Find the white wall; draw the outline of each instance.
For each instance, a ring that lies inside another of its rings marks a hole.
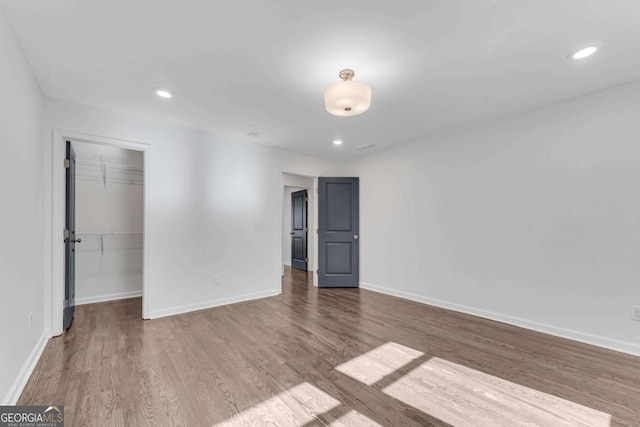
[[[47,336],[44,327],[44,296],[43,281],[44,277],[42,183],[42,148],[40,134],[42,107],[42,97],[40,89],[4,16],[0,10],[0,141],[3,152],[0,158],[0,194],[2,201],[1,215],[3,226],[2,237],[0,241],[0,282],[2,293],[0,300],[0,397],[4,404],[13,404],[26,380]],[[33,313],[33,324],[29,329],[29,313]]]
[[[76,245],[76,305],[138,296],[142,295],[143,275],[143,152],[80,142],[73,142],[77,160],[76,183],[76,236],[82,239],[81,243]]]
[[[51,176],[51,131],[55,128],[151,144],[149,155],[149,177],[144,189],[149,192],[148,257],[147,277],[149,288],[145,296],[151,318],[160,316],[279,293],[281,285],[281,170],[293,170],[313,175],[331,174],[335,162],[194,130],[159,123],[127,115],[50,99],[45,101],[44,149],[48,168],[44,176]],[[44,206],[50,206],[51,201],[49,192]],[[214,276],[219,278],[220,285],[214,286]]]
[[[630,320],[630,304],[640,305],[640,81],[490,123],[429,138],[421,142],[377,153],[353,162],[351,173],[361,178],[361,269],[363,285],[387,292],[640,355],[640,323]]]

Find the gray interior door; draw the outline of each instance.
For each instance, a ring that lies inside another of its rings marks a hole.
[[[307,271],[308,260],[307,249],[307,235],[308,231],[307,218],[307,214],[308,198],[306,189],[291,193],[291,251],[292,267],[301,270]]]
[[[359,287],[359,178],[319,178],[318,201],[318,251],[318,287]]]
[[[65,330],[69,328],[72,322],[75,308],[75,247],[76,243],[80,243],[80,239],[76,240],[75,229],[75,176],[76,164],[75,153],[71,145],[71,142],[67,141],[65,166],[66,168],[66,209],[65,232],[65,293],[63,322]]]

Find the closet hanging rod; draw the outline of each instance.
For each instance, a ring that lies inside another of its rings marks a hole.
[[[143,232],[130,233],[132,232],[101,232],[103,233],[95,232],[76,232],[75,235],[86,236],[122,236],[126,237],[131,236],[135,237],[138,236],[143,236]]]
[[[81,175],[76,175],[77,179],[85,181],[106,182],[125,184],[141,185],[145,184],[143,180],[133,180],[113,178],[104,178],[91,176]]]
[[[127,165],[122,166],[110,165],[106,163],[96,163],[90,162],[76,161],[76,166],[89,167],[93,167],[98,168],[103,166],[109,169],[118,170],[129,172],[143,173],[144,169],[139,167],[125,166]]]

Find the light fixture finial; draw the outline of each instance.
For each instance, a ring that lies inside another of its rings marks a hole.
[[[339,76],[343,81],[351,81],[353,78],[355,74],[355,73],[353,70],[349,69],[344,69],[340,71]]]

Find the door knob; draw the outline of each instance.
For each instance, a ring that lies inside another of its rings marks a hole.
[[[290,232],[291,236],[292,235],[296,234],[294,232]]]
[[[357,239],[358,241],[359,237],[357,234],[353,236],[356,241]]]
[[[80,243],[83,241],[81,240],[83,239],[80,238],[72,240],[73,243]]]

